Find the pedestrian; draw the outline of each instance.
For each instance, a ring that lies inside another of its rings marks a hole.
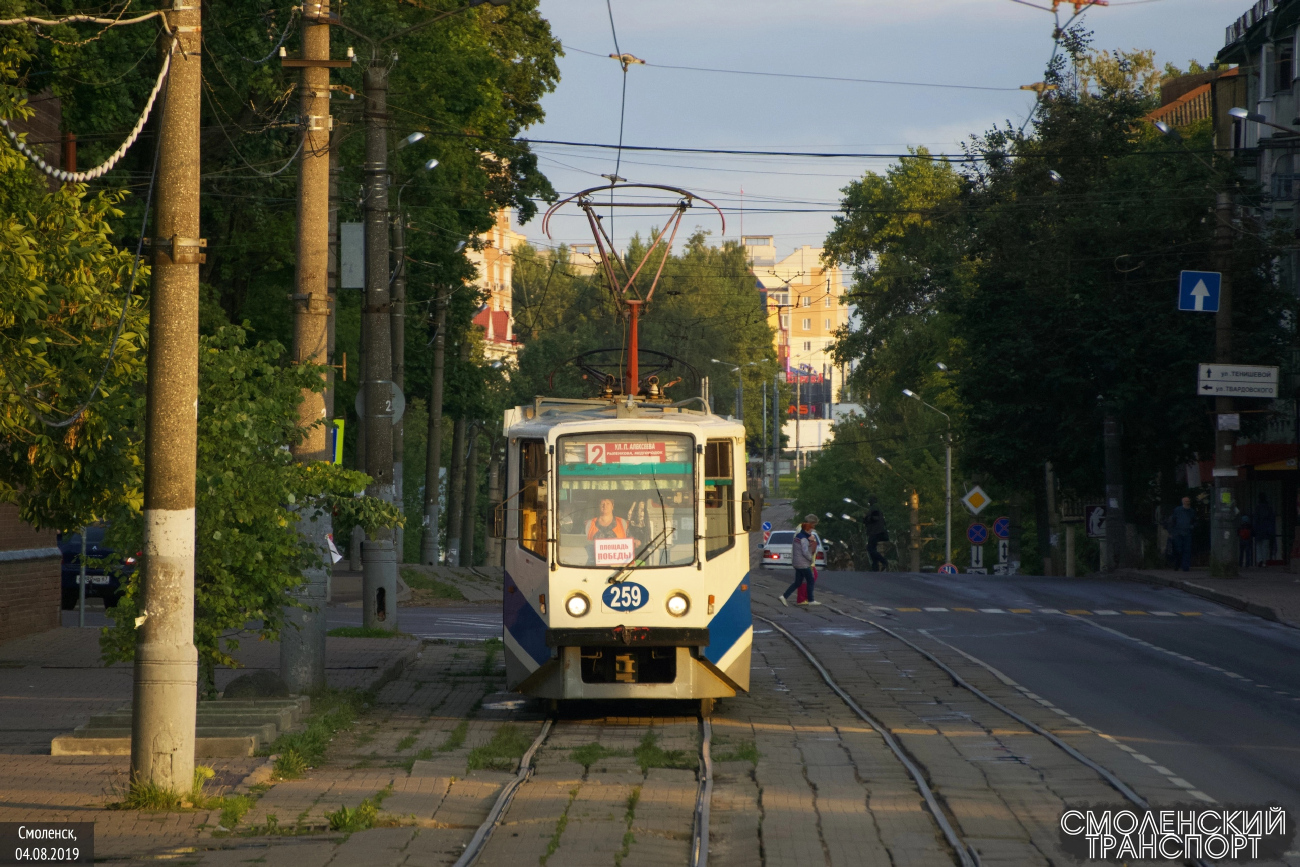
[[[1239,567],[1248,567],[1254,565],[1254,545],[1251,519],[1249,515],[1242,515],[1238,529],[1239,545]]]
[[[1191,505],[1191,497],[1183,496],[1180,506],[1176,507],[1171,515],[1170,530],[1174,545],[1175,557],[1175,569],[1186,572],[1190,570],[1192,546],[1192,534],[1197,522],[1196,514]]]
[[[882,511],[878,509],[872,509],[864,521],[868,544],[868,551],[870,558],[870,571],[887,571],[887,559],[878,549],[879,544],[890,540]]]
[[[1276,525],[1276,515],[1265,494],[1261,492],[1252,517],[1252,525],[1254,537],[1263,549],[1259,554],[1257,561],[1260,565],[1265,565],[1265,561],[1275,559]]]
[[[814,600],[815,577],[814,572],[817,541],[814,530],[819,518],[813,514],[807,514],[802,522],[800,532],[796,534],[792,546],[792,564],[794,571],[794,581],[779,598],[783,605],[789,606],[788,597],[797,591],[801,584],[806,585],[807,602],[800,604],[821,605]]]

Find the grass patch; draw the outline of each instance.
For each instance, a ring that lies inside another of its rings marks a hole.
[[[416,761],[427,761],[433,758],[434,752],[432,748],[426,747],[412,757],[399,765],[404,768],[408,774],[410,774]]]
[[[271,754],[278,754],[274,767],[275,774],[282,779],[290,779],[298,776],[321,761],[334,734],[351,728],[364,705],[364,696],[353,690],[325,689],[313,695],[312,710],[302,731],[282,733],[266,750]]]
[[[463,746],[468,730],[468,720],[462,720],[447,736],[443,743],[438,748],[438,752],[448,752],[453,751]]]
[[[255,804],[255,799],[248,795],[238,795],[222,798],[220,826],[228,830],[233,831],[242,819]]]
[[[497,655],[503,646],[503,640],[493,637],[485,640],[483,644],[486,653],[482,667],[480,672],[483,677],[491,677],[495,672],[495,664]]]
[[[558,850],[561,838],[567,826],[567,816],[580,788],[576,787],[569,792],[570,797],[548,843],[546,853],[539,858],[539,864],[544,867],[551,856]]]
[[[356,808],[351,809],[342,805],[339,810],[327,813],[326,817],[331,831],[350,833],[368,829],[373,827],[378,817],[378,806],[373,800],[368,798],[362,801]]]
[[[328,630],[327,635],[331,637],[366,638],[410,638],[408,634],[393,630],[387,630],[379,627],[345,626]]]
[[[643,772],[651,768],[671,768],[691,770],[696,769],[698,762],[692,754],[684,750],[665,750],[658,746],[658,737],[654,730],[649,730],[633,753]]]
[[[584,772],[589,771],[591,766],[607,757],[616,756],[628,756],[629,752],[621,750],[611,750],[598,743],[593,742],[574,749],[570,753],[571,760],[584,765]]]
[[[760,755],[755,742],[751,740],[743,740],[732,749],[712,754],[713,762],[744,761],[756,765]]]
[[[416,734],[408,734],[397,743],[396,748],[397,752],[402,752],[414,746],[416,739]]]
[[[414,590],[428,591],[436,599],[443,599],[457,601],[465,601],[465,596],[454,585],[438,580],[419,571],[410,568],[400,570],[401,577],[406,584]]]
[[[121,800],[109,805],[113,809],[148,811],[172,811],[181,809],[183,805],[183,798],[177,793],[150,782],[138,782],[130,785],[125,791]]]
[[[531,744],[534,738],[512,724],[505,724],[498,728],[489,742],[470,751],[466,767],[470,771],[479,769],[512,770]]]
[[[614,867],[622,867],[623,859],[629,854],[631,845],[636,841],[631,828],[635,817],[635,813],[642,787],[637,785],[628,797],[625,813],[625,820],[627,829],[623,837],[621,850],[614,854]]]

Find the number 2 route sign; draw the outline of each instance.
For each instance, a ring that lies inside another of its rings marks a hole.
[[[1218,312],[1220,306],[1221,272],[1181,271],[1180,276],[1178,306],[1179,311],[1200,312]]]

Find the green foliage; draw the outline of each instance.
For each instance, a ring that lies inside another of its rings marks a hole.
[[[717,762],[742,761],[756,765],[760,754],[754,740],[743,740],[730,749],[723,749],[723,744],[715,743],[716,752],[712,753],[712,761]]]
[[[444,741],[438,748],[438,752],[450,752],[460,748],[464,744],[468,731],[468,720],[462,720],[448,735]]]
[[[571,760],[584,766],[584,772],[589,771],[591,766],[607,757],[620,757],[630,755],[626,750],[611,750],[596,742],[593,742],[573,749],[570,753]]]
[[[259,622],[258,636],[269,640],[279,635],[289,594],[302,582],[302,570],[319,562],[319,554],[299,528],[300,521],[314,522],[332,511],[340,521],[373,527],[401,522],[395,508],[375,498],[356,496],[368,479],[362,474],[328,463],[297,463],[288,450],[304,438],[297,409],[304,391],[324,388],[318,366],[283,364],[284,348],[275,342],[248,345],[246,330],[228,325],[200,341],[194,640],[210,684],[212,666],[237,664],[228,652],[238,647],[238,634],[251,621]],[[106,662],[132,658],[143,570],[137,570],[125,585],[125,593],[101,642]],[[114,518],[112,546],[119,551],[139,551],[143,545],[142,515],[136,510],[122,507]],[[117,419],[123,426],[144,429],[141,417]]]
[[[402,568],[399,573],[410,588],[430,591],[434,598],[463,601],[465,598],[461,591],[454,586],[431,577],[411,568]]]
[[[658,736],[653,729],[648,731],[634,751],[634,755],[643,773],[650,768],[672,768],[693,770],[697,768],[698,762],[692,754],[684,750],[665,750],[658,745]]]
[[[1118,415],[1124,428],[1124,462],[1130,514],[1149,514],[1170,497],[1174,466],[1212,448],[1203,404],[1190,389],[1196,366],[1213,352],[1213,319],[1177,312],[1172,300],[1180,270],[1213,270],[1214,191],[1235,186],[1247,207],[1259,203],[1258,192],[1236,176],[1232,165],[1214,158],[1208,122],[1182,130],[1186,149],[1161,136],[1144,120],[1158,76],[1146,52],[1089,53],[1086,34],[1073,30],[1064,41],[1068,52],[1046,74],[1059,89],[1046,93],[1028,132],[996,127],[967,147],[976,159],[960,170],[919,150],[883,175],[869,174],[844,189],[843,212],[826,243],[828,258],[856,268],[851,301],[858,309],[863,327],[838,344],[842,360],[858,360],[856,391],[865,395],[866,417],[839,425],[834,445],[801,478],[799,509],[840,512],[837,498],[877,495],[896,544],[906,545],[904,493],[919,488],[923,522],[941,521],[944,418],[901,394],[907,387],[950,416],[957,435],[954,489],[979,481],[1009,500],[1042,498],[1043,463],[1051,460],[1066,495],[1097,496],[1102,478],[1101,425],[1104,407]],[[1270,227],[1248,217],[1233,238],[1235,361],[1263,364],[1284,363],[1295,309],[1271,273],[1279,239]],[[887,456],[898,477],[873,460]]]
[[[4,137],[0,137],[0,443],[0,501],[17,503],[23,518],[40,526],[62,529],[84,525],[126,503],[139,507],[139,490],[130,483],[139,470],[135,433],[119,423],[138,408],[144,374],[145,302],[141,294],[127,295],[134,254],[113,245],[113,221],[122,215],[123,192],[88,193],[86,185],[63,185],[54,191]],[[18,66],[31,56],[13,41],[0,41],[0,118],[25,118],[32,114],[15,83]],[[90,408],[68,427],[49,427],[40,419],[67,420],[91,396],[102,371],[104,380]],[[133,289],[147,282],[149,267],[140,265]],[[126,304],[121,336],[109,355]]]
[[[350,730],[362,709],[363,697],[354,691],[328,689],[313,695],[311,712],[302,730],[283,733],[267,749],[270,754],[280,754],[274,769],[279,777],[287,779],[300,775],[309,767],[317,764],[323,759],[329,743],[337,732]]]
[[[378,807],[373,799],[367,798],[360,802],[357,807],[350,809],[343,804],[337,811],[327,812],[326,817],[331,831],[354,832],[368,829],[374,826],[378,818]]]
[[[513,770],[533,741],[533,737],[513,724],[504,724],[497,729],[488,743],[470,750],[467,761],[467,767],[470,771],[480,769]]]
[[[762,384],[771,381],[777,368],[773,350],[773,334],[740,245],[726,241],[720,248],[707,245],[707,233],[698,230],[688,238],[680,253],[668,258],[651,303],[645,308],[640,325],[640,347],[672,355],[711,379],[718,412],[729,414],[734,404],[735,374],[710,359],[717,358],[743,367],[748,436],[751,442],[762,441]],[[512,380],[514,400],[524,403],[541,394],[565,397],[592,396],[600,386],[565,361],[580,353],[601,348],[622,349],[626,343],[626,321],[619,316],[603,279],[577,270],[564,247],[543,254],[526,247],[515,251],[513,298],[519,336],[524,342],[517,373]],[[626,253],[630,271],[647,255],[648,244],[634,236]],[[667,393],[680,400],[699,394],[697,383],[690,376]],[[684,373],[680,368],[660,381],[665,384]],[[662,251],[656,251],[647,270],[657,266]]]

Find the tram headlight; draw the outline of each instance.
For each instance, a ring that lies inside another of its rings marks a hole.
[[[576,593],[567,599],[565,606],[569,615],[576,618],[584,616],[590,609],[590,601],[583,593]]]
[[[690,605],[688,597],[682,593],[674,593],[667,598],[666,607],[669,614],[676,617],[684,616],[688,612]]]

